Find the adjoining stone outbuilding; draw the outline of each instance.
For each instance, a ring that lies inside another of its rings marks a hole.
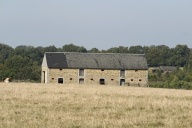
[[[167,73],[172,72],[177,70],[178,69],[174,66],[160,66],[159,68],[163,73]]]
[[[41,83],[48,83],[71,84],[90,84],[113,85],[128,85],[147,86],[148,80],[148,67],[146,59],[143,54],[131,54],[109,53],[80,53],[60,52],[46,52],[44,56],[42,64],[42,68]]]
[[[157,74],[158,70],[159,71],[164,74],[176,71],[177,69],[177,67],[173,66],[160,66],[158,67],[151,68],[148,70],[152,71],[153,74]]]

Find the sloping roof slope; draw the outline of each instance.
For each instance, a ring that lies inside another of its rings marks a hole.
[[[177,68],[173,66],[160,66],[160,69],[163,71],[175,71]]]
[[[51,52],[49,53],[45,53],[48,67],[51,68],[64,68],[83,69],[127,69],[131,69],[135,70],[140,69],[148,69],[148,67],[146,59],[144,55],[142,54],[123,54],[103,53],[74,53],[66,52],[61,53],[55,52]]]
[[[68,66],[66,60],[66,55],[65,57],[64,53],[45,53],[48,67],[51,68],[67,68]]]

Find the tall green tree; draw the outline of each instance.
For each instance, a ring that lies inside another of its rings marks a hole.
[[[63,52],[82,52],[86,53],[87,51],[87,49],[85,47],[81,46],[77,46],[73,44],[67,44],[63,46]]]
[[[97,48],[93,48],[90,50],[87,51],[90,53],[99,53],[100,52]]]
[[[120,46],[118,47],[113,47],[107,50],[107,52],[112,53],[128,53],[129,52],[128,47]]]
[[[13,55],[13,51],[15,50],[11,47],[5,44],[1,44],[0,42],[0,63],[4,63],[4,61],[8,58]]]
[[[187,46],[188,45],[178,45],[174,48],[173,52],[172,57],[169,59],[173,61],[172,63],[176,66],[181,66],[182,68],[185,64],[186,66],[187,61],[189,60],[190,50]]]
[[[145,53],[143,47],[139,45],[137,46],[131,46],[129,49],[129,53],[138,54],[144,54]]]
[[[33,60],[27,57],[23,57],[19,55],[14,55],[14,56],[10,58],[5,61],[5,65],[4,65],[7,72],[6,74],[7,76],[5,77],[10,77],[14,79],[21,80],[31,79],[33,76],[31,75],[35,72],[38,72],[40,75],[40,67],[37,63],[33,62]],[[34,80],[40,80],[40,78],[36,79]]]

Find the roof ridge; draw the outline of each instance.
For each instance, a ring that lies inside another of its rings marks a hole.
[[[126,53],[90,53],[76,52],[44,52],[47,53],[54,53],[52,54],[57,53],[70,54],[97,54],[110,55],[118,54],[127,55],[146,55],[144,54],[140,54]]]

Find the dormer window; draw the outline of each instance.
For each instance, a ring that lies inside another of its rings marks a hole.
[[[120,77],[125,77],[125,70],[120,70]]]
[[[79,76],[84,76],[84,69],[79,69]]]

